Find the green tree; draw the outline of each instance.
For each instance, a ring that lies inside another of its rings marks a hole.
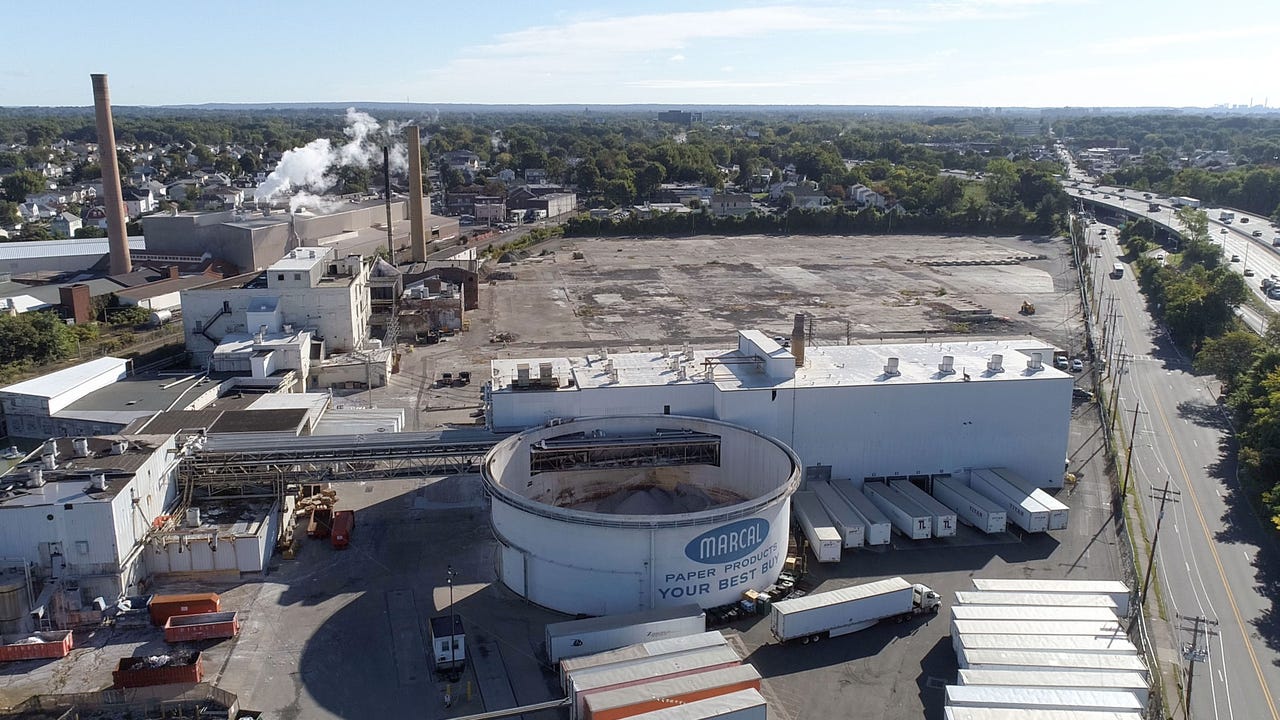
[[[45,179],[38,173],[31,170],[19,170],[0,180],[0,186],[3,190],[6,198],[10,201],[16,203],[21,203],[25,201],[26,196],[37,192],[45,187]]]
[[[616,206],[623,207],[630,205],[634,202],[636,195],[636,189],[631,180],[623,178],[606,181],[602,190],[606,200]]]
[[[1256,356],[1263,347],[1263,340],[1251,331],[1243,330],[1233,330],[1215,338],[1208,338],[1194,358],[1194,368],[1196,372],[1214,375],[1231,389],[1236,385],[1240,376],[1250,368]]]
[[[85,225],[75,231],[74,237],[78,239],[85,238],[103,238],[107,236],[107,231],[95,225]]]

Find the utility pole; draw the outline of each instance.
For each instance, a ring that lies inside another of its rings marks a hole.
[[[1184,703],[1186,716],[1191,718],[1191,702],[1195,663],[1207,661],[1208,655],[1208,636],[1219,634],[1215,629],[1218,625],[1218,621],[1206,619],[1203,615],[1192,617],[1179,614],[1177,617],[1183,622],[1179,630],[1192,632],[1191,642],[1183,643],[1183,656],[1187,663]],[[1184,624],[1188,622],[1193,624],[1189,627]],[[1200,642],[1204,637],[1204,644]]]
[[[1122,502],[1127,490],[1130,477],[1133,451],[1136,435],[1136,428],[1138,417],[1140,413],[1140,400],[1135,400],[1135,406],[1133,410],[1133,420],[1127,452],[1125,471],[1121,490]]]
[[[1118,414],[1118,410],[1120,391],[1120,384],[1124,370],[1123,366],[1131,356],[1121,354],[1113,361],[1108,361],[1108,368],[1115,364],[1116,368],[1113,385],[1113,394],[1111,407],[1107,415],[1108,424],[1113,432],[1115,423]]]
[[[1170,490],[1170,480],[1166,480],[1164,487],[1159,493],[1152,493],[1150,497],[1160,500],[1159,512],[1155,531],[1152,539],[1145,578],[1141,592],[1138,612],[1141,612],[1147,596],[1154,566],[1154,558],[1163,519],[1165,515],[1165,506],[1168,500],[1172,499],[1176,502],[1180,502],[1180,490]]]

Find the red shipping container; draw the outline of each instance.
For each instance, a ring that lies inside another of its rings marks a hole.
[[[154,667],[150,665],[148,657],[138,657],[122,658],[113,674],[114,688],[127,688],[184,683],[199,683],[203,678],[203,669],[201,653],[194,653],[170,655],[170,663]]]
[[[355,527],[355,515],[353,510],[339,510],[334,513],[331,532],[331,542],[333,548],[340,549],[348,546]]]
[[[0,637],[0,662],[61,658],[68,655],[73,646],[72,631],[52,631],[31,633],[20,635],[11,635]],[[24,642],[36,637],[42,642]]]
[[[171,616],[220,612],[220,596],[215,593],[198,593],[196,594],[155,595],[150,603],[149,610],[153,625],[162,627]]]
[[[172,616],[166,622],[163,629],[166,641],[171,643],[236,637],[239,633],[240,627],[237,611],[206,613],[188,615]]]

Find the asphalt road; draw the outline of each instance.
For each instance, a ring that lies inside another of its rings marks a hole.
[[[1120,421],[1128,432],[1138,409],[1131,481],[1142,508],[1149,538],[1160,513],[1156,497],[1167,480],[1180,495],[1166,509],[1156,554],[1157,574],[1176,642],[1192,644],[1194,621],[1179,618],[1202,616],[1215,623],[1197,642],[1208,653],[1194,667],[1192,718],[1280,720],[1275,694],[1280,685],[1280,626],[1274,605],[1280,570],[1272,531],[1263,527],[1252,512],[1236,478],[1235,449],[1228,420],[1217,403],[1217,382],[1191,373],[1190,364],[1148,314],[1131,272],[1120,279],[1103,278],[1103,296],[1111,296],[1119,316],[1115,341],[1123,341],[1124,353],[1131,357],[1120,380]],[[1090,243],[1103,247],[1100,263],[1104,269],[1122,257],[1113,228],[1103,239],[1099,224],[1090,228]],[[1185,648],[1165,648],[1163,659],[1175,659]],[[1154,616],[1157,599],[1154,591],[1145,604]],[[1177,707],[1177,700],[1169,697],[1168,706]]]

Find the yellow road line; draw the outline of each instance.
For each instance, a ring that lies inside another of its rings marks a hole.
[[[1258,659],[1251,645],[1248,634],[1245,630],[1246,626],[1236,602],[1214,541],[1211,536],[1186,467],[1173,435],[1172,429],[1152,383],[1148,379],[1147,384],[1151,392],[1150,396],[1166,429],[1170,443],[1184,479],[1184,486],[1190,497],[1192,505],[1198,517],[1210,551],[1223,583],[1223,587],[1234,616],[1242,634],[1245,648],[1248,653],[1273,719],[1280,720],[1280,716],[1261,670]]]

